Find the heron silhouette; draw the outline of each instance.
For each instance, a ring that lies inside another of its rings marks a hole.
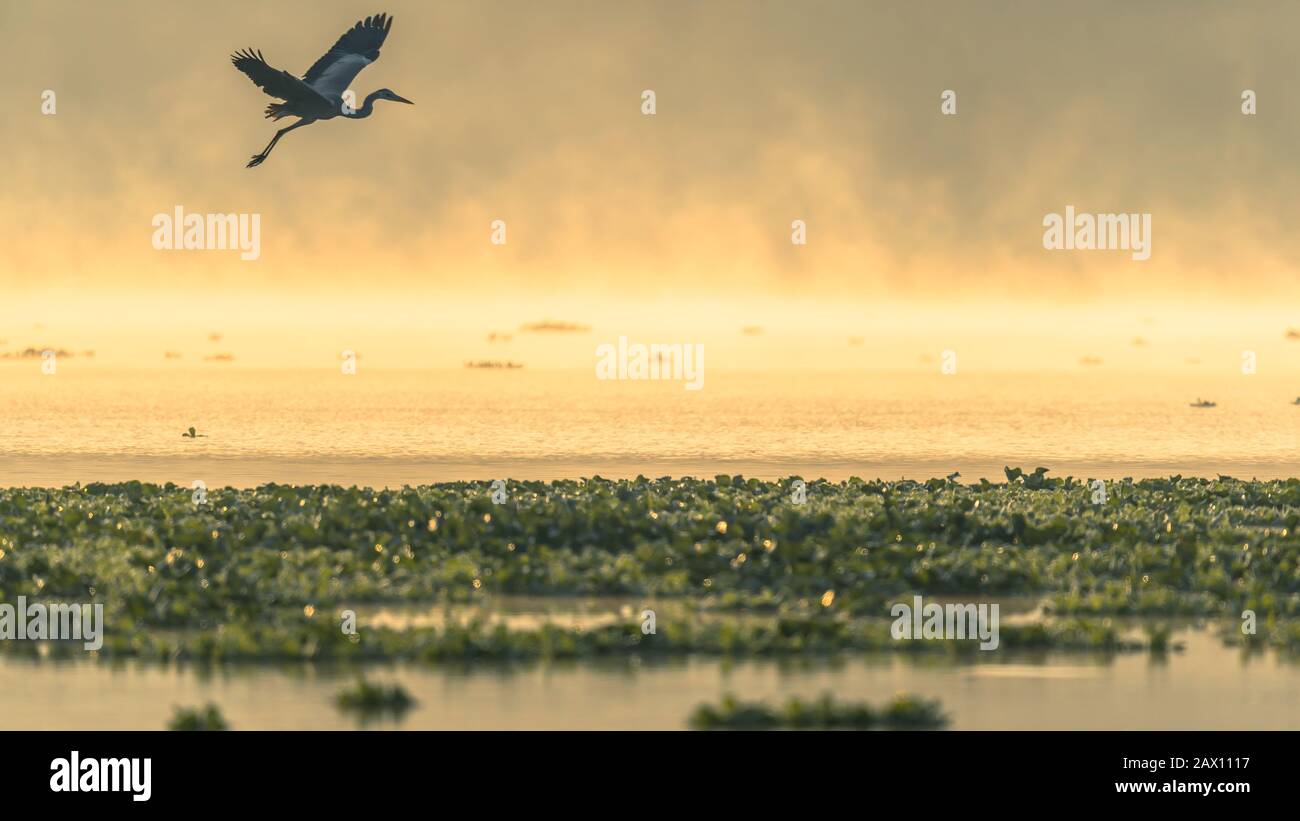
[[[293,130],[317,121],[336,118],[361,119],[371,116],[375,101],[380,99],[409,104],[414,104],[385,87],[367,95],[361,108],[353,108],[355,97],[344,97],[349,85],[362,69],[377,60],[393,21],[392,16],[382,13],[364,19],[342,35],[330,50],[313,64],[301,79],[267,64],[261,53],[250,48],[236,52],[231,58],[233,65],[270,96],[285,101],[268,104],[264,115],[273,121],[293,115],[301,119],[292,125],[279,129],[264,150],[251,158],[246,167],[251,168],[261,164],[284,135]]]

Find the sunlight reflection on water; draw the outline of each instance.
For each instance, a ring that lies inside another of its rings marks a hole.
[[[71,370],[50,378],[6,365],[0,434],[0,485],[42,485],[133,479],[250,486],[269,481],[385,485],[500,477],[536,479],[735,473],[770,478],[797,473],[809,477],[927,478],[960,471],[965,481],[1002,478],[1002,465],[1049,466],[1055,475],[1101,476],[1206,475],[1277,478],[1293,475],[1300,458],[1300,407],[1290,404],[1297,389],[1281,377],[1214,375],[1129,375],[1092,372],[1039,374],[795,373],[732,372],[712,374],[706,390],[688,393],[675,383],[600,382],[584,372],[377,372],[347,378],[331,371]],[[1217,409],[1189,408],[1196,395],[1217,397]],[[182,440],[180,433],[192,424],[208,437]]]

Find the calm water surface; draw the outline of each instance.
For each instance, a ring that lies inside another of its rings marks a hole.
[[[1042,374],[817,372],[709,372],[703,391],[691,392],[675,382],[601,382],[587,372],[499,371],[360,372],[235,370],[217,363],[201,368],[116,370],[74,360],[47,377],[32,363],[0,363],[0,485],[54,485],[131,479],[247,486],[273,481],[397,486],[460,479],[713,475],[722,471],[769,478],[784,476],[923,478],[960,471],[966,481],[1002,478],[1002,465],[1047,466],[1057,475],[1112,477],[1181,474],[1276,478],[1295,476],[1300,463],[1300,383],[1285,376],[1225,374],[1127,375],[1087,369]],[[1216,409],[1189,408],[1198,396],[1217,400]],[[179,435],[192,424],[207,437],[190,440]]]
[[[1268,653],[1246,656],[1207,633],[1187,630],[1175,633],[1186,649],[1157,658],[1145,653],[1114,655],[1058,653],[1041,656],[978,654],[972,659],[896,654],[859,655],[836,663],[817,661],[725,663],[714,659],[689,659],[665,663],[579,663],[465,667],[381,666],[365,668],[369,679],[400,682],[419,702],[400,722],[391,720],[364,725],[373,728],[434,729],[684,729],[691,710],[730,691],[747,700],[783,701],[792,696],[812,698],[830,690],[840,699],[878,702],[904,691],[940,699],[955,729],[1300,729],[1300,661]],[[136,663],[40,662],[7,658],[0,661],[0,729],[147,729],[164,727],[174,707],[216,702],[236,729],[354,729],[360,723],[335,709],[335,695],[355,680],[355,672],[310,665],[285,666],[163,667]]]

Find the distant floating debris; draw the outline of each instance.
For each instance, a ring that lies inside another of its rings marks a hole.
[[[522,369],[524,365],[510,361],[485,361],[472,361],[464,363],[466,368],[475,369],[504,369],[508,370],[517,369]]]
[[[1080,359],[1080,364],[1086,366],[1099,366],[1103,362],[1101,358],[1094,356],[1085,356]]]
[[[179,352],[171,351],[165,351],[163,355],[165,359],[171,360],[176,359],[181,359],[183,355]]]
[[[1297,397],[1293,402],[1292,404],[1295,405],[1300,405],[1300,397]]]
[[[513,340],[513,334],[501,332],[494,332],[489,333],[487,337],[487,341],[492,342],[503,342]]]
[[[205,356],[203,361],[214,362],[232,362],[235,358],[232,354],[226,353],[222,353],[218,354]]]
[[[1201,408],[1212,408],[1217,406],[1217,403],[1209,400],[1203,400],[1198,397],[1197,401],[1195,403],[1191,403],[1190,407]]]
[[[519,329],[524,332],[547,333],[578,333],[590,331],[590,326],[573,322],[545,319],[539,322],[522,324]]]
[[[182,433],[182,438],[206,438],[206,434],[197,433],[196,428],[191,425],[186,432]]]
[[[763,331],[762,326],[750,325],[748,326],[744,326],[741,330],[743,335],[752,336],[762,335]]]
[[[43,358],[46,351],[52,351],[54,355],[61,359],[66,358],[71,358],[75,356],[73,352],[61,348],[57,349],[46,347],[29,347],[23,350],[12,352],[7,352],[0,354],[0,358],[7,359],[39,359]]]

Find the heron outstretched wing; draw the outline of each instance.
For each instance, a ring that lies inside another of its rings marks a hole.
[[[234,66],[249,77],[253,82],[270,96],[290,102],[302,102],[321,98],[320,94],[309,85],[286,71],[273,68],[266,63],[261,53],[249,48],[234,54],[231,59]]]
[[[381,48],[392,26],[393,18],[384,13],[364,18],[342,35],[330,50],[313,64],[303,77],[303,81],[323,96],[331,99],[340,97],[361,70],[379,58]]]

